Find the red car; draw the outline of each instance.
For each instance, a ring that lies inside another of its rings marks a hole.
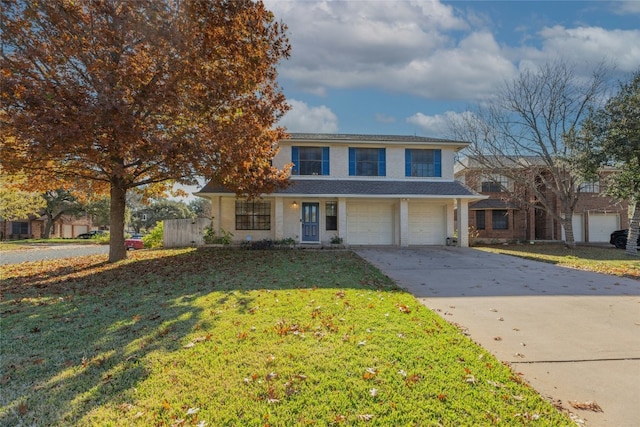
[[[135,235],[130,238],[126,239],[125,240],[125,246],[127,250],[143,249],[145,247],[144,246],[141,235]]]

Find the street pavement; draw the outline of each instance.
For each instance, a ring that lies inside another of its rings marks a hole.
[[[23,262],[28,262],[57,259],[98,254],[108,254],[109,246],[105,245],[61,244],[57,245],[49,244],[45,245],[39,244],[34,244],[28,249],[5,251],[0,252],[0,265],[11,264],[15,264]]]
[[[415,295],[420,302],[463,329],[469,336],[517,372],[542,395],[570,412],[579,423],[591,427],[640,427],[640,281],[560,267],[550,264],[458,247],[370,248],[355,248],[356,253],[377,267],[399,285]],[[585,404],[596,403],[603,412],[575,409],[570,402]]]

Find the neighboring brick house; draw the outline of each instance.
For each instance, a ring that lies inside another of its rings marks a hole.
[[[233,233],[235,241],[291,238],[300,243],[324,245],[337,237],[348,245],[443,245],[458,231],[457,245],[468,246],[467,227],[455,231],[454,208],[466,224],[468,202],[485,198],[454,180],[455,153],[467,146],[465,142],[409,136],[323,134],[291,134],[289,139],[279,141],[280,150],[272,162],[279,169],[290,163],[294,164],[290,186],[252,201],[243,200],[213,181],[208,184],[196,195],[212,200],[213,228]]]
[[[37,239],[42,238],[45,228],[46,217],[31,217],[23,220],[13,221],[0,221],[0,237],[5,240],[13,240],[34,238]],[[49,238],[73,238],[92,229],[92,225],[91,216],[86,214],[77,216],[65,215],[55,221],[51,229]]]
[[[522,192],[523,189],[514,188],[515,183],[503,175],[488,172],[468,158],[463,160],[456,167],[455,177],[472,189],[490,198],[469,204],[469,224],[477,241],[490,242],[547,240],[564,240],[564,230],[560,222],[544,210],[522,203],[510,197],[510,192]],[[626,202],[618,202],[603,195],[604,177],[614,171],[602,170],[599,181],[581,185],[579,198],[575,208],[572,222],[575,242],[609,242],[610,233],[615,230],[628,227],[628,206]],[[546,199],[551,200],[553,208],[560,212],[560,204],[548,190]],[[525,198],[534,199],[524,193]]]

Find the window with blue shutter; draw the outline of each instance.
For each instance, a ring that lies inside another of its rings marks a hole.
[[[380,148],[379,150],[378,148],[378,176],[386,176],[386,151],[384,148]]]
[[[292,147],[292,162],[294,166],[292,170],[292,175],[329,175],[329,147],[296,147]]]
[[[351,176],[355,176],[356,174],[356,149],[354,148],[350,148],[348,149],[349,165],[349,175]]]
[[[410,177],[441,177],[441,150],[425,149],[405,149],[405,176]]]
[[[329,152],[329,147],[323,147],[322,152],[322,175],[330,175],[330,171]]]
[[[300,160],[299,155],[299,147],[292,147],[291,149],[292,157],[291,162],[293,163],[292,174],[294,175],[298,175],[299,171],[299,164]]]
[[[383,148],[349,148],[349,176],[386,176],[386,150]]]

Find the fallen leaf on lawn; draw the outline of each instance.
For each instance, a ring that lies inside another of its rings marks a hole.
[[[171,408],[169,403],[165,400],[164,402],[163,400],[162,406],[164,409],[169,410]]]
[[[195,343],[194,342],[190,342],[186,344],[182,347],[186,349],[191,348],[195,346]]]
[[[207,425],[206,421],[203,420],[201,421],[197,424],[196,423],[196,427],[205,427]]]
[[[25,403],[20,403],[22,404],[18,405],[18,411],[21,415],[25,415],[28,411],[28,405]]]
[[[585,410],[589,410],[595,412],[604,412],[600,406],[595,402],[593,401],[579,402],[574,400],[570,400],[569,403],[571,406],[577,409]]]
[[[187,411],[186,415],[193,415],[197,413],[200,409],[201,408],[189,408]]]
[[[273,372],[266,374],[265,379],[268,381],[270,381],[278,377],[278,374],[274,372]]]
[[[210,340],[212,336],[212,334],[206,334],[208,335],[198,337],[194,339],[194,342],[200,342]]]
[[[364,421],[369,421],[373,419],[373,415],[371,414],[362,414],[357,416],[358,419]]]
[[[475,384],[476,382],[476,380],[474,376],[470,374],[469,374],[465,376],[465,382],[472,384]]]
[[[378,394],[378,390],[376,388],[372,388],[369,392],[369,393],[372,397],[376,397]]]
[[[370,379],[375,378],[377,374],[377,370],[373,368],[367,368],[364,374],[363,375],[363,379],[367,380]]]
[[[410,307],[404,304],[398,304],[397,306],[400,311],[407,314],[411,312],[411,311]]]

